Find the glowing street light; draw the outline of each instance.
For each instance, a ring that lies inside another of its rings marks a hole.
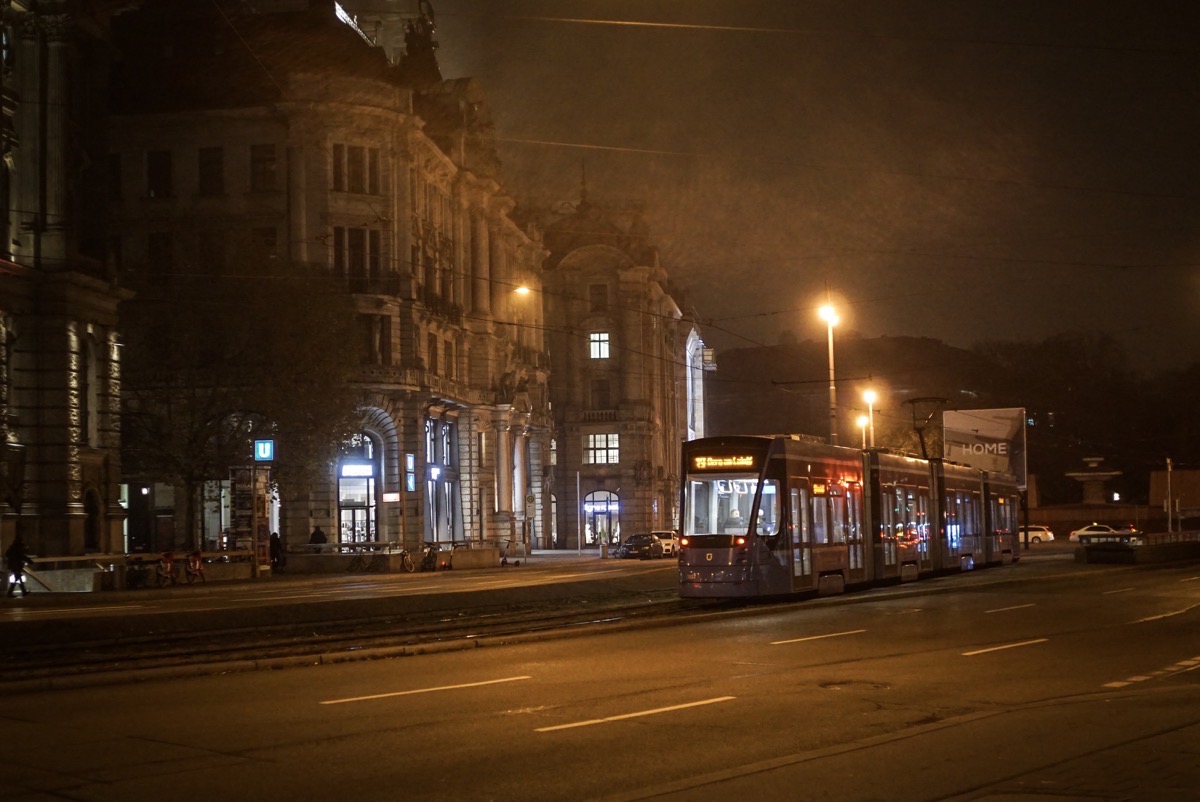
[[[870,435],[870,445],[873,449],[875,445],[875,436],[873,420],[873,405],[877,399],[877,395],[874,390],[868,389],[863,393],[863,397],[868,405],[868,415]]]
[[[830,442],[834,445],[838,445],[838,439],[836,415],[836,398],[833,329],[839,319],[832,305],[825,305],[819,308],[819,316],[827,322],[828,330],[829,394],[830,422]]]
[[[862,448],[867,449],[867,429],[869,420],[867,415],[859,415],[856,422],[860,429],[862,434]]]

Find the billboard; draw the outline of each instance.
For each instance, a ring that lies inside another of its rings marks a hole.
[[[943,412],[944,455],[946,459],[988,471],[1010,473],[1016,477],[1019,487],[1024,491],[1027,482],[1026,463],[1025,415],[1023,408],[952,410]]]

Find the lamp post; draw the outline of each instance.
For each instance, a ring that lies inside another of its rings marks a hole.
[[[870,445],[873,449],[875,445],[875,436],[873,420],[873,406],[878,397],[874,390],[868,389],[863,394],[864,399],[868,405],[868,416],[870,436]]]
[[[825,305],[819,308],[819,316],[827,322],[828,340],[829,386],[830,432],[830,442],[834,445],[838,445],[838,439],[836,415],[836,397],[833,330],[839,319],[832,305]]]
[[[862,437],[862,447],[865,451],[867,447],[867,436],[868,416],[864,415],[860,415],[857,419],[857,423],[861,431]]]

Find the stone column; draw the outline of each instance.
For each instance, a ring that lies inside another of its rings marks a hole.
[[[511,406],[503,405],[493,411],[493,429],[496,434],[495,452],[496,458],[497,510],[501,513],[511,513],[513,508],[513,460],[512,439],[510,431]]]
[[[43,18],[42,23],[47,42],[46,73],[43,96],[45,121],[44,146],[45,195],[41,258],[61,265],[68,255],[66,237],[69,226],[67,153],[71,145],[67,131],[69,107],[68,81],[69,73],[70,38],[75,24],[67,14],[56,14]]]
[[[479,210],[473,210],[470,217],[471,231],[472,291],[473,311],[485,314],[491,314],[490,268],[489,259],[490,254],[488,225],[483,213]]]
[[[520,515],[524,515],[526,511],[525,497],[527,484],[528,468],[526,453],[527,433],[527,427],[522,423],[512,428],[513,498],[514,512]]]

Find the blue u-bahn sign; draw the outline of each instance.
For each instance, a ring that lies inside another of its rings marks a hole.
[[[255,462],[269,462],[274,460],[274,443],[273,439],[260,439],[254,441],[254,458]]]

